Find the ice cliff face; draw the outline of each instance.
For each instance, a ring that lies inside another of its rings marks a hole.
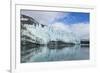
[[[21,15],[21,41],[24,43],[26,41],[33,43],[44,44],[46,44],[50,41],[59,41],[60,40],[68,43],[72,43],[79,44],[79,41],[76,37],[74,33],[73,35],[73,32],[71,30],[67,31],[65,31],[61,29],[56,29],[51,25],[49,25],[41,24],[34,19],[30,17],[25,15]]]

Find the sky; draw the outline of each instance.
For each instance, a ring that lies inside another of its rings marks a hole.
[[[61,22],[68,25],[69,24],[82,23],[89,23],[89,19],[90,15],[89,13],[75,12],[56,12],[50,11],[52,12],[48,11],[40,11],[26,10],[21,10],[21,14],[24,14],[32,17],[38,21],[39,22],[43,24],[51,24],[57,22]]]
[[[65,23],[66,24],[70,24],[83,23],[89,23],[89,13],[85,13],[75,12],[69,12],[68,11],[69,15],[65,13],[64,12],[65,16],[64,18],[59,18],[58,21],[61,22]]]
[[[28,10],[21,10],[21,14],[24,14],[29,16],[33,18],[37,21],[42,24],[48,25],[52,25],[55,29],[61,29],[67,31],[71,31],[79,37],[79,38],[84,39],[89,39],[89,30],[90,18],[90,14],[89,13],[79,12],[61,12],[47,11],[42,11]]]

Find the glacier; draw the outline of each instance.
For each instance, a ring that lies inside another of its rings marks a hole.
[[[60,40],[68,43],[72,42],[71,43],[79,44],[80,42],[80,41],[74,33],[69,29],[68,30],[68,31],[60,29],[55,29],[55,26],[54,28],[52,23],[52,25],[48,24],[49,25],[41,24],[34,19],[32,17],[33,21],[32,19],[33,23],[32,24],[28,23],[30,24],[26,23],[22,24],[21,22],[21,36],[25,35],[26,36],[31,38],[27,40],[29,41],[30,39],[30,41],[35,43],[36,41],[40,43],[41,44],[46,44],[50,41],[59,41]],[[22,40],[26,40],[25,36],[24,39],[22,36]],[[30,17],[26,17],[29,19],[30,19]]]

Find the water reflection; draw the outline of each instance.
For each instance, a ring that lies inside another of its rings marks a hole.
[[[89,47],[85,47],[87,46],[83,47],[82,45],[82,47],[79,45],[75,45],[73,46],[72,46],[60,48],[54,47],[56,48],[52,48],[45,46],[35,48],[31,48],[23,51],[21,53],[21,61],[22,63],[29,62],[39,62],[54,61],[61,61],[76,60],[85,60],[89,59]]]

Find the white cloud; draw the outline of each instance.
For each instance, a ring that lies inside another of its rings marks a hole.
[[[59,22],[55,22],[55,23],[51,25],[55,30],[60,30],[64,31],[71,32],[70,27],[69,25],[65,25],[64,23]]]
[[[79,37],[81,39],[89,39],[89,24],[83,23],[77,23],[79,24],[75,24],[71,25],[71,29],[74,33],[75,35],[76,33],[77,37]]]
[[[67,25],[63,23],[57,22],[53,24],[52,23],[52,27],[56,30],[60,30],[65,31],[69,33],[70,33],[70,32],[74,34],[75,36],[72,37],[77,37],[79,39],[89,39],[89,24],[81,23],[69,25],[67,23]]]

